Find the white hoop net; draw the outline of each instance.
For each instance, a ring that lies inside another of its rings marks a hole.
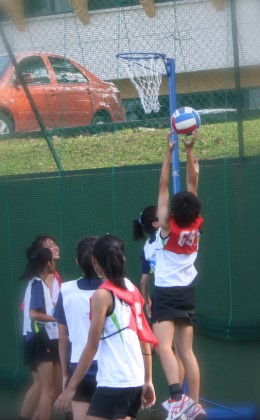
[[[162,82],[163,66],[165,70],[164,59],[164,54],[148,53],[135,53],[131,54],[125,53],[127,54],[118,54],[117,57],[121,59],[124,66],[131,81],[131,82],[137,91],[139,96],[145,113],[149,114],[152,112],[159,112],[160,108],[160,104],[158,99],[161,82]]]

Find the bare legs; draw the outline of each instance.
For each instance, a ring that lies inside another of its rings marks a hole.
[[[39,402],[38,407],[38,420],[47,420],[51,418],[52,405],[54,401],[61,391],[61,371],[59,363],[46,362],[42,362],[38,367],[38,372],[40,380],[41,389]]]
[[[40,396],[40,379],[38,373],[33,371],[32,373],[33,381],[32,385],[30,387],[27,391],[25,395],[20,413],[20,416],[26,418],[30,418],[34,419],[35,418],[39,400]]]
[[[192,346],[193,342],[193,327],[185,322],[180,321],[175,327],[175,342],[183,364],[189,390],[189,395],[197,404],[199,401],[200,377],[200,372],[197,360],[194,354]]]
[[[193,338],[193,327],[184,320],[174,324],[174,321],[168,321],[158,322],[153,325],[153,329],[159,343],[157,350],[165,376],[169,385],[181,382],[178,360],[172,350],[172,343],[173,339],[184,368],[189,390],[189,395],[197,404],[199,398],[200,374],[198,364],[192,348]]]
[[[86,415],[89,405],[89,403],[82,402],[76,401],[72,401],[72,408],[73,416],[73,420],[87,420],[87,413]]]

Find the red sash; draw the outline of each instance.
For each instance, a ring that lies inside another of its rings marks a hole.
[[[110,280],[106,280],[100,287],[113,292],[117,298],[122,300],[131,306],[131,315],[129,327],[136,332],[140,340],[141,341],[150,343],[157,347],[158,341],[151,329],[143,312],[144,300],[137,287],[134,284],[134,290],[130,291],[127,289],[123,289],[113,284]]]
[[[60,275],[56,270],[54,274],[56,278],[60,285],[62,284],[62,280]]]

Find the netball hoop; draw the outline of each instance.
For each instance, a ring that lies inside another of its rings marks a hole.
[[[128,52],[124,53],[116,54],[116,58],[120,59],[124,67],[131,82],[137,91],[139,96],[145,113],[149,114],[152,112],[159,112],[160,108],[159,98],[160,88],[162,80],[162,76],[166,75],[168,79],[169,105],[170,117],[177,108],[176,96],[175,59],[166,58],[165,54],[157,53],[151,53]],[[179,160],[178,137],[176,133],[173,134],[173,139],[176,143],[173,155],[172,164],[172,183],[174,194],[180,190],[180,165]]]
[[[158,99],[160,87],[162,80],[162,75],[165,74],[165,55],[158,53],[122,53],[115,56],[120,59],[133,85],[137,91],[139,96],[145,113],[149,114],[152,112],[158,112],[160,109],[160,104]]]

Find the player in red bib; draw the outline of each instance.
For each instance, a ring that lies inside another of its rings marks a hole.
[[[131,418],[136,418],[141,406],[149,408],[155,403],[155,394],[152,379],[152,361],[150,344],[157,345],[157,340],[147,322],[143,310],[143,299],[138,289],[130,280],[125,277],[125,265],[124,246],[122,240],[112,235],[107,234],[99,238],[96,242],[93,249],[93,265],[97,274],[101,276],[104,282],[94,293],[91,298],[91,320],[87,343],[83,351],[78,364],[65,390],[55,402],[55,408],[61,411],[66,408],[75,394],[76,387],[85,375],[98,349],[98,356],[97,387],[92,397],[87,414],[87,419],[92,420],[109,420]]]
[[[187,165],[186,170],[186,177],[187,191],[179,192],[170,197],[169,190],[169,180],[171,168],[171,159],[175,143],[171,142],[171,132],[167,136],[167,149],[161,172],[158,201],[158,216],[161,230],[158,236],[156,250],[155,283],[153,296],[152,313],[153,330],[158,340],[158,353],[169,387],[170,398],[162,406],[168,410],[167,420],[179,419],[184,412],[188,419],[194,419],[198,417],[205,416],[205,412],[199,403],[200,374],[198,364],[192,348],[193,336],[193,325],[195,313],[195,303],[194,282],[197,272],[194,265],[197,255],[199,234],[203,221],[201,214],[201,203],[197,195],[199,172],[198,160],[193,157],[193,146],[198,136],[198,131],[194,130],[191,141],[183,140],[186,152]],[[190,396],[184,394],[181,387],[178,364],[172,349],[173,338],[184,367]]]

